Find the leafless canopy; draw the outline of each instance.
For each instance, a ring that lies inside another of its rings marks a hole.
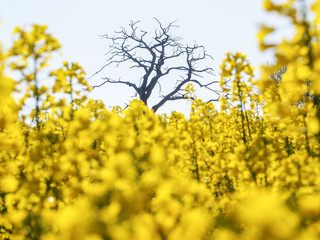
[[[184,88],[190,83],[207,89],[213,92],[218,96],[218,91],[212,88],[212,84],[217,83],[217,81],[211,81],[204,83],[199,79],[213,75],[213,69],[210,67],[201,67],[202,64],[213,58],[206,53],[205,47],[195,44],[188,46],[182,46],[180,37],[173,37],[169,32],[176,26],[174,21],[170,23],[165,27],[159,20],[155,19],[159,26],[155,31],[151,39],[148,32],[139,29],[138,25],[139,21],[130,23],[128,29],[122,28],[114,33],[114,36],[104,35],[102,37],[110,42],[110,51],[106,54],[107,58],[106,64],[95,74],[99,73],[108,66],[118,66],[124,63],[129,63],[130,69],[140,69],[143,73],[139,83],[132,81],[115,80],[105,76],[102,83],[93,87],[99,87],[107,83],[126,85],[134,89],[137,96],[146,104],[151,95],[155,92],[155,86],[159,84],[160,100],[151,107],[155,112],[168,101],[184,99]],[[175,81],[175,86],[168,93],[163,94],[160,89],[167,81]]]

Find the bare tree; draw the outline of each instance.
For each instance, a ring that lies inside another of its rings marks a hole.
[[[129,23],[129,29],[122,28],[114,33],[114,36],[104,35],[101,37],[110,41],[110,51],[106,54],[108,57],[106,63],[96,74],[97,74],[110,65],[117,66],[124,63],[129,63],[130,69],[142,69],[143,75],[139,81],[124,81],[120,78],[116,80],[106,77],[102,78],[103,82],[95,87],[99,87],[107,83],[127,85],[135,90],[135,96],[137,96],[147,105],[150,97],[155,91],[156,84],[159,84],[159,92],[160,100],[151,107],[155,112],[168,101],[172,101],[181,99],[185,99],[185,87],[190,83],[209,90],[213,92],[218,96],[218,91],[212,88],[212,84],[219,82],[217,81],[207,81],[204,84],[200,79],[214,74],[211,67],[202,67],[203,64],[212,58],[206,51],[204,47],[194,44],[191,46],[182,46],[180,37],[173,37],[170,33],[171,29],[178,26],[173,21],[164,27],[159,20],[155,19],[159,26],[155,31],[152,37],[145,31],[138,28],[139,21]],[[167,93],[163,95],[161,86],[167,81],[175,81],[175,87]],[[218,100],[213,98],[211,101]]]

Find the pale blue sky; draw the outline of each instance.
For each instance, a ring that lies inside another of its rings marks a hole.
[[[254,66],[271,61],[270,55],[259,53],[256,35],[260,23],[267,22],[275,25],[280,24],[279,20],[270,14],[266,15],[262,9],[262,0],[160,0],[116,0],[112,1],[104,0],[57,0],[53,1],[37,0],[0,0],[0,17],[1,21],[0,30],[0,41],[6,48],[10,47],[12,40],[11,32],[15,26],[27,26],[33,23],[49,25],[49,33],[58,38],[62,46],[63,55],[61,59],[80,63],[89,76],[104,64],[105,58],[104,54],[108,50],[106,41],[100,39],[99,35],[113,32],[121,26],[127,26],[130,20],[141,20],[141,26],[152,31],[156,26],[153,16],[157,18],[165,24],[175,20],[180,27],[174,31],[175,35],[180,35],[185,43],[193,43],[193,41],[205,46],[207,50],[214,58],[212,65],[216,72],[216,78],[219,78],[219,67],[226,52],[234,52],[239,51],[245,53]],[[93,92],[91,97],[103,99],[107,106],[126,103],[130,93],[126,87],[119,88],[114,86],[106,86]],[[187,108],[185,103],[174,105],[170,103],[158,113],[175,109],[185,112]],[[200,91],[197,96],[203,97]],[[94,82],[100,79],[93,79]]]

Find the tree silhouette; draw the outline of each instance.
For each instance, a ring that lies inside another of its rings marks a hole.
[[[130,87],[135,90],[135,95],[147,105],[150,97],[155,92],[155,88],[158,83],[159,87],[159,92],[160,100],[151,107],[155,112],[168,101],[185,99],[185,87],[190,83],[209,90],[213,92],[218,96],[218,91],[212,88],[212,84],[219,82],[217,81],[209,81],[205,79],[200,79],[213,74],[213,69],[203,65],[213,58],[206,52],[205,47],[195,44],[191,46],[181,44],[181,38],[172,36],[170,33],[173,27],[179,27],[172,22],[165,26],[156,18],[158,26],[151,38],[147,31],[140,30],[138,26],[140,21],[135,22],[131,21],[128,29],[122,27],[120,31],[115,31],[113,36],[105,35],[101,37],[111,42],[110,49],[107,53],[107,59],[106,63],[96,74],[97,74],[107,67],[112,66],[118,66],[124,63],[129,63],[129,69],[141,69],[143,73],[140,81],[128,81],[119,79],[115,80],[108,77],[103,77],[103,82],[93,88],[101,86],[105,84],[122,84]],[[175,81],[175,86],[167,93],[163,95],[161,86],[167,81]],[[211,101],[218,100],[213,98]]]

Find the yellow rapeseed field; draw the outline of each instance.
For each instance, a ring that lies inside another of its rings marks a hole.
[[[90,99],[86,95],[91,89],[86,80],[85,73],[79,64],[64,62],[61,68],[48,73],[47,67],[52,54],[60,48],[59,41],[49,34],[46,26],[34,25],[28,30],[17,27],[14,31],[15,40],[12,49],[0,51],[0,239],[87,240],[105,240],[109,239],[126,240],[195,240],[199,239],[236,240],[307,240],[320,239],[320,20],[320,0],[316,1],[310,10],[302,8],[296,0],[277,5],[270,0],[264,2],[265,11],[275,12],[290,20],[295,32],[293,38],[270,42],[267,37],[276,29],[264,24],[258,36],[261,50],[271,49],[277,61],[275,65],[261,67],[260,76],[255,76],[255,71],[242,53],[228,53],[221,67],[221,106],[218,110],[213,103],[206,103],[199,99],[193,100],[190,117],[175,111],[169,115],[157,115],[141,102],[134,99],[126,110],[116,107],[109,112],[102,102]],[[9,79],[4,73],[6,67],[15,73],[16,79]],[[189,84],[186,89],[186,98],[194,95],[193,87]],[[24,110],[29,105],[34,106],[31,112]],[[47,80],[43,84],[40,80],[44,75]],[[17,102],[13,94],[21,96]]]

